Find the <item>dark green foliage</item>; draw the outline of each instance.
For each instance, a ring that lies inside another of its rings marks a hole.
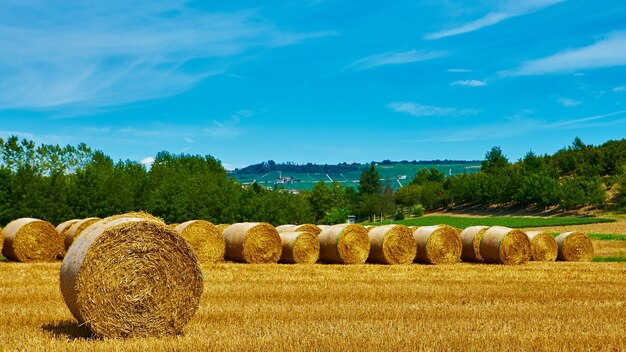
[[[331,225],[335,224],[346,223],[347,219],[350,214],[350,210],[343,208],[338,208],[334,207],[327,211],[324,218],[324,223],[327,224]]]
[[[496,146],[491,149],[485,156],[485,160],[481,163],[481,171],[488,173],[493,173],[501,171],[505,169],[509,164],[509,162],[502,152],[500,147]]]

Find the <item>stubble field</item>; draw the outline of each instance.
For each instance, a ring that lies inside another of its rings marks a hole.
[[[419,265],[395,266],[373,265],[259,265],[224,263],[205,266],[204,292],[199,310],[181,337],[166,339],[104,340],[91,339],[85,329],[78,326],[63,302],[58,287],[60,263],[40,264],[0,263],[2,282],[0,289],[0,349],[8,351],[173,351],[177,350],[196,351],[283,351],[314,350],[318,351],[443,350],[480,350],[613,351],[626,350],[626,263],[531,263],[520,266],[465,264],[435,266]]]

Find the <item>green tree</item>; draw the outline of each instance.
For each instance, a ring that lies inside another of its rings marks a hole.
[[[377,170],[374,164],[371,164],[369,170],[363,171],[360,178],[359,189],[359,195],[377,195],[381,194],[382,190],[382,186],[379,181],[380,179],[380,175]]]
[[[481,171],[488,173],[494,173],[506,169],[509,164],[509,161],[503,153],[499,146],[497,146],[492,148],[489,152],[487,152],[485,156],[485,160],[481,164]]]
[[[324,222],[325,224],[329,224],[330,225],[344,223],[346,222],[349,215],[350,215],[350,211],[347,209],[334,207],[325,213]]]

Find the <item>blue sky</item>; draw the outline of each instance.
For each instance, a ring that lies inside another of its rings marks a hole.
[[[14,134],[43,143],[74,144],[84,142],[118,159],[145,160],[160,151],[213,155],[229,167],[240,167],[265,160],[328,163],[380,160],[479,159],[493,146],[499,146],[514,161],[529,151],[551,153],[580,137],[586,143],[597,144],[626,137],[626,3],[622,1],[531,0],[525,1],[333,1],[329,0],[220,2],[169,0],[82,1],[4,0],[0,8],[0,138]]]

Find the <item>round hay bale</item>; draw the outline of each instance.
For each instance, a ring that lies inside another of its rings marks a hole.
[[[276,263],[280,259],[282,250],[282,242],[278,233],[274,227],[267,223],[237,223],[229,226],[223,231],[223,235],[226,242],[226,258],[233,261],[248,263]]]
[[[483,262],[483,258],[480,254],[480,243],[485,231],[490,227],[486,226],[472,226],[466,228],[460,233],[461,239],[463,245],[462,249],[461,258],[463,261],[470,262]]]
[[[105,338],[128,337],[162,337],[179,335],[198,309],[203,288],[202,275],[196,256],[181,236],[162,222],[148,218],[124,217],[117,216],[104,219],[86,229],[70,248],[61,266],[60,277],[60,286],[63,297],[69,309],[78,322],[87,326],[96,337]]]
[[[52,224],[46,221],[32,218],[21,218],[11,222],[3,229],[2,233],[4,241],[2,251],[3,256],[10,260],[22,262],[38,262],[51,261],[55,260],[63,244],[62,239]]]
[[[224,229],[228,227],[229,226],[231,225],[229,224],[220,224],[215,226],[217,227],[217,228],[221,235],[223,233]]]
[[[282,242],[282,252],[280,260],[281,263],[312,264],[316,263],[319,258],[320,247],[317,235],[306,231],[299,231],[295,232],[278,232]]]
[[[432,226],[422,226],[413,232],[413,236],[417,243],[417,247],[415,261],[419,263],[430,264],[450,264],[459,262],[462,250],[462,244],[459,232],[457,229],[447,225],[436,225]]]
[[[323,230],[328,228],[332,226],[330,225],[316,225],[316,226],[321,229],[320,230],[324,231]]]
[[[81,220],[79,219],[70,219],[57,225],[56,230],[59,235],[60,235],[64,240],[72,225],[77,222]],[[67,250],[66,249],[64,243],[63,244],[60,249],[60,251],[57,257],[59,258],[63,258],[64,257]]]
[[[419,226],[408,226],[409,229],[413,231],[413,232],[419,228]]]
[[[277,227],[276,228],[276,229],[279,233],[284,232],[308,232],[313,234],[317,236],[321,233],[321,229],[317,225],[311,224],[293,225],[289,224],[287,225],[281,225]]]
[[[593,244],[587,235],[581,232],[574,231],[572,232],[565,232],[556,237],[555,241],[556,241],[558,248],[558,255],[557,259],[560,261],[570,261],[587,262],[593,260],[594,251]]]
[[[557,244],[555,240],[549,233],[542,231],[527,231],[526,234],[530,240],[531,252],[531,261],[539,261],[552,262],[556,260],[558,253],[558,248]]]
[[[370,249],[370,243],[367,231],[363,226],[354,224],[339,224],[322,229],[322,231],[318,237],[320,244],[320,260],[328,263],[351,264],[360,264],[365,263],[369,255]]]
[[[223,261],[226,246],[224,238],[216,226],[210,222],[203,220],[192,220],[183,223],[177,226],[176,230],[187,242],[195,253],[200,263],[211,263]]]
[[[169,227],[173,229],[175,229],[181,224],[179,223],[171,223],[173,224],[168,224]]]
[[[413,262],[416,252],[416,241],[413,236],[412,231],[407,227],[403,225],[383,225],[369,229],[368,234],[371,247],[367,261],[372,263],[393,264],[409,264]]]
[[[84,230],[101,219],[97,217],[92,217],[90,218],[82,219],[72,225],[66,234],[64,238],[65,250],[68,250],[72,244],[81,234]]]
[[[499,263],[507,265],[514,265],[523,264],[529,261],[531,257],[530,241],[523,231],[506,227],[494,226],[488,229],[483,235],[480,245],[480,253],[486,263]]]

